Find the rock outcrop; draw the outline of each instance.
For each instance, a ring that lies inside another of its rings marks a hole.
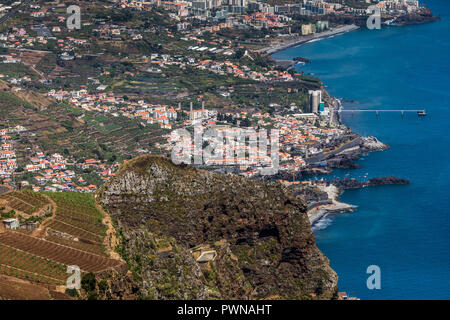
[[[404,179],[391,176],[386,177],[380,177],[372,178],[367,181],[360,181],[354,178],[335,179],[330,181],[330,185],[331,184],[343,190],[348,189],[353,189],[366,187],[370,186],[393,185],[401,185],[410,184],[409,180]]]
[[[165,158],[153,156],[142,156],[126,163],[115,177],[100,190],[96,198],[109,212],[115,221],[121,241],[118,251],[127,262],[129,271],[126,279],[119,275],[109,276],[110,297],[165,299],[308,299],[314,298],[327,299],[337,296],[337,276],[329,266],[329,262],[316,246],[306,212],[306,203],[278,183],[266,183],[232,175],[224,175],[183,165],[177,166]]]
[[[368,152],[381,151],[386,149],[390,147],[380,141],[375,137],[371,136],[368,137],[364,137],[362,138],[362,142],[360,147],[363,153],[364,152]]]

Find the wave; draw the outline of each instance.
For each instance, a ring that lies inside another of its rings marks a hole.
[[[314,232],[319,231],[325,229],[332,224],[333,220],[331,215],[326,214],[318,220],[312,225],[312,231]]]

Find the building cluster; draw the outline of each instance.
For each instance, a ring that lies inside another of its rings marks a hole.
[[[143,10],[156,6],[160,6],[167,10],[174,12],[178,17],[199,16],[215,20],[226,19],[232,16],[241,15],[247,12],[253,12],[257,13],[246,19],[246,22],[256,22],[255,27],[270,26],[274,27],[279,23],[278,19],[280,16],[299,15],[313,16],[318,15],[350,13],[355,14],[367,14],[365,9],[347,4],[341,0],[301,0],[295,3],[289,3],[277,5],[271,5],[263,1],[255,0],[177,0],[171,1],[151,0],[147,1],[139,0],[121,0],[120,4],[122,8],[128,7]],[[413,12],[419,9],[420,5],[418,0],[385,0],[381,1],[363,0],[355,0],[355,2],[362,2],[370,4],[376,3],[385,13],[408,13]]]
[[[169,1],[151,0],[147,1],[135,0],[122,0],[120,4],[122,8],[129,7],[144,10],[154,5],[160,6],[167,10],[173,11],[179,16],[197,15],[198,16],[213,17],[213,12],[216,12],[215,18],[222,18],[229,15],[245,13],[247,11],[258,11],[262,13],[281,14],[297,14],[308,15],[325,14],[330,13],[342,6],[340,3],[329,3],[322,0],[304,0],[294,4],[272,5],[262,1],[252,0],[193,0]]]
[[[0,144],[1,142],[0,151],[0,179],[3,179],[3,183],[10,181],[12,175],[14,171],[18,168],[15,150],[14,150],[12,138],[10,134],[16,133],[18,129],[0,129]]]
[[[83,170],[90,169],[91,172],[100,176],[103,181],[108,181],[114,174],[117,170],[119,165],[117,163],[111,165],[107,164],[102,161],[94,159],[89,159],[76,163],[71,162],[60,154],[56,153],[47,156],[42,152],[38,151],[33,156],[29,158],[29,164],[26,165],[25,170],[33,174],[32,187],[34,191],[39,191],[43,190],[50,191],[65,191],[88,192],[93,192],[97,190],[97,186],[93,184],[88,184],[82,176],[73,170],[67,168],[71,167]]]
[[[273,114],[257,112],[251,113],[242,111],[233,113],[213,114],[203,107],[196,111],[209,116],[199,117],[196,121],[184,122],[185,128],[202,125],[204,132],[211,130],[221,137],[223,144],[219,143],[218,148],[214,150],[215,157],[205,159],[203,166],[212,167],[234,166],[237,173],[247,176],[257,175],[263,168],[272,164],[272,160],[269,150],[266,154],[262,154],[256,150],[257,146],[248,144],[250,140],[257,141],[258,134],[258,128],[271,128],[279,131],[278,154],[280,171],[295,172],[307,166],[306,159],[327,150],[327,146],[346,132],[342,129],[324,126],[322,120],[327,119],[326,115],[321,116],[317,113],[301,113],[297,114],[287,113]],[[170,152],[177,146],[177,155],[182,157],[185,150],[191,150],[192,159],[202,157],[203,148],[195,147],[193,138],[174,133],[170,135],[166,135],[167,143],[161,146]],[[200,145],[212,145],[211,141],[205,138]],[[246,137],[246,143],[236,137],[245,133]],[[189,111],[190,119],[194,118],[193,112]],[[270,129],[266,138],[270,141]],[[249,125],[242,128],[244,121]],[[236,124],[235,119],[239,119]]]
[[[49,40],[55,41],[55,45],[64,53],[72,52],[78,48],[88,45],[88,41],[85,39],[77,39],[70,36],[66,36],[62,38],[59,38],[55,36],[50,32],[45,25],[36,25],[30,28],[38,34],[35,36],[29,35],[24,27],[12,27],[6,32],[0,34],[0,45],[6,48],[15,49],[42,47],[44,45],[48,44]],[[52,32],[61,32],[61,28],[58,25],[52,28]],[[44,32],[39,32],[44,28],[49,31]],[[70,59],[74,59],[73,55]]]
[[[16,48],[33,47],[37,44],[47,44],[47,39],[42,36],[32,36],[28,34],[25,28],[21,27],[12,27],[6,32],[0,34],[0,42],[3,47],[12,48]]]
[[[166,105],[157,105],[146,103],[143,101],[133,102],[129,102],[121,98],[116,97],[113,92],[90,92],[86,89],[69,91],[63,90],[56,90],[52,89],[46,94],[60,101],[67,101],[73,105],[89,111],[93,111],[109,113],[117,118],[120,115],[130,118],[140,119],[145,123],[152,124],[156,123],[160,124],[161,128],[171,129],[170,121],[177,120],[177,110],[173,107]],[[103,89],[101,85],[97,89]]]
[[[159,6],[171,12],[172,17],[179,21],[176,28],[180,32],[190,32],[195,33],[208,31],[211,32],[216,32],[224,28],[231,28],[244,29],[248,28],[261,29],[269,29],[284,30],[290,34],[290,29],[289,25],[293,16],[301,15],[310,16],[322,15],[336,13],[343,9],[343,5],[336,0],[336,3],[331,3],[320,0],[303,0],[297,3],[277,5],[271,5],[265,2],[256,0],[183,0],[168,1],[152,0],[147,1],[135,0],[122,0],[119,7],[147,10],[154,6]],[[206,26],[203,26],[194,28],[191,22],[196,20],[207,21]],[[324,30],[324,25],[314,26],[318,32]]]
[[[293,81],[294,77],[287,71],[271,70],[260,71],[252,70],[246,65],[238,65],[238,63],[229,61],[202,60],[197,62],[197,68],[215,73],[220,75],[224,75],[228,74],[237,77],[245,79],[250,79],[256,81],[261,81],[265,82],[272,81]]]
[[[319,117],[306,114],[296,114],[286,116],[274,116],[274,127],[280,130],[280,147],[284,152],[280,156],[280,162],[285,161],[281,168],[289,171],[304,167],[306,164],[305,159],[312,155],[323,152],[323,146],[327,145],[333,138],[337,138],[343,133],[342,129],[336,128],[325,128],[317,124]]]
[[[92,192],[98,189],[96,185],[87,183],[82,176],[83,170],[89,169],[89,174],[96,175],[104,181],[108,181],[120,167],[118,163],[109,164],[104,161],[93,159],[89,159],[78,162],[68,159],[59,153],[55,153],[46,155],[39,147],[33,145],[33,155],[24,160],[24,166],[19,169],[21,172],[30,175],[31,179],[22,181],[23,185],[31,185],[35,191],[45,190],[50,191],[65,191]],[[26,129],[20,125],[15,127],[0,129],[0,183],[5,184],[9,184],[14,186],[18,182],[14,178],[14,173],[18,171],[18,159],[14,147],[15,141],[14,137],[18,135],[27,134]]]
[[[128,26],[116,25],[102,24],[92,30],[96,36],[103,40],[115,40],[123,38],[137,41],[138,40],[142,40],[143,36],[140,32],[132,28],[126,27]]]
[[[193,104],[191,101],[190,106],[190,110],[188,111],[183,111],[186,113],[188,120],[184,121],[182,125],[201,125],[205,123],[208,124],[215,124],[215,123],[217,119],[217,110],[210,110],[205,108],[204,101],[202,103],[202,107],[199,109],[195,109],[193,108]]]
[[[153,53],[148,57],[140,57],[147,61],[141,71],[156,74],[163,73],[165,69],[175,66],[181,69],[193,68],[221,75],[231,75],[239,78],[265,82],[276,81],[292,81],[296,79],[287,71],[273,70],[262,67],[252,68],[233,58],[237,51],[226,41],[207,41],[198,36],[208,32],[217,32],[226,28],[286,28],[294,15],[321,15],[346,12],[361,13],[343,5],[340,1],[305,0],[294,4],[272,5],[260,1],[240,0],[143,1],[137,0],[119,0],[119,5],[123,8],[145,10],[156,5],[172,11],[171,15],[178,21],[176,28],[183,33],[181,40],[197,42],[187,49],[193,53],[187,56]],[[219,119],[218,111],[205,108],[194,109],[191,103],[189,111],[182,111],[181,107],[147,103],[143,101],[130,101],[105,90],[108,86],[102,85],[98,79],[90,79],[98,86],[96,90],[87,90],[88,85],[82,85],[79,90],[50,90],[47,95],[59,101],[66,101],[72,105],[89,111],[104,112],[116,117],[121,116],[139,120],[145,124],[158,124],[161,128],[170,129],[175,125],[185,127],[200,125],[223,133],[224,140],[230,140],[245,128],[250,129],[250,135],[254,135],[257,127],[278,129],[280,133],[278,156],[280,160],[280,170],[291,172],[304,168],[308,157],[322,152],[333,139],[344,133],[339,128],[326,128],[320,125],[321,116],[325,118],[329,115],[320,90],[309,91],[309,112],[305,114],[273,114],[256,112],[252,113],[243,112],[225,113],[226,118]],[[101,177],[103,181],[108,181],[118,169],[118,163],[110,164],[94,159],[88,159],[77,163],[57,153],[48,155],[40,151],[31,156],[23,171],[33,174],[33,190],[94,192],[97,185],[87,183],[80,173],[87,170]],[[6,34],[0,34],[0,40],[5,47],[14,48],[33,47],[37,43],[46,45],[51,38],[62,53],[58,56],[62,60],[71,60],[77,57],[74,52],[77,47],[87,45],[87,41],[66,36],[60,39],[54,37],[52,33],[57,34],[62,30],[60,26],[47,27],[43,25],[37,25],[32,27],[37,36],[29,36],[24,27],[10,28]],[[220,151],[224,157],[209,159],[206,166],[235,166],[242,175],[251,176],[257,174],[263,167],[272,164],[270,154],[261,155],[253,146],[236,142],[231,148],[225,145]],[[1,129],[0,178],[10,179],[12,174],[18,168],[9,129]],[[124,26],[110,25],[101,22],[93,30],[95,36],[103,40],[118,40],[122,39],[141,40],[144,33]],[[401,10],[418,7],[417,1],[402,0],[378,2],[383,10]],[[328,21],[320,21],[302,26],[301,33],[307,35],[329,29]],[[31,16],[36,17],[46,16],[48,12],[37,6],[32,6]],[[0,56],[1,63],[19,63],[19,59],[13,55]],[[170,151],[178,138],[167,135],[168,143],[162,147]],[[183,140],[184,147],[203,152],[193,148],[193,141]],[[242,49],[242,55],[253,61],[252,55]],[[232,91],[230,87],[221,93],[224,97],[229,96]],[[0,14],[8,11],[5,6],[0,6]],[[207,21],[199,27],[194,20]],[[58,16],[58,22],[63,24],[66,18]],[[237,127],[229,122],[230,118],[237,121]],[[174,36],[168,29],[165,36]],[[216,54],[226,58],[219,61]],[[235,155],[244,155],[244,161]]]
[[[420,4],[418,0],[386,0],[382,1],[379,1],[376,5],[380,8],[382,13],[399,14],[404,14],[411,13],[415,12],[420,9]]]
[[[308,35],[313,34],[317,32],[322,32],[328,29],[329,29],[329,22],[327,21],[317,21],[314,25],[313,23],[307,24],[303,24],[301,28],[301,34],[304,35]]]

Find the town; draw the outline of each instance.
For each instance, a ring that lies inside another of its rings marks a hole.
[[[389,34],[403,37],[398,27],[440,20],[418,0],[99,0],[3,0],[0,11],[0,299],[101,300],[327,300],[358,300],[338,290],[338,276],[316,241],[327,240],[316,232],[326,227],[336,213],[361,211],[360,202],[339,199],[343,190],[411,183],[395,176],[372,177],[374,171],[354,170],[352,176],[344,170],[361,168],[368,153],[390,148],[374,136],[362,136],[343,124],[345,112],[368,111],[373,100],[383,104],[382,98],[363,101],[371,86],[358,97],[360,82],[352,81],[342,97],[319,78],[325,73],[312,70],[341,48],[347,38],[371,44],[372,37]],[[359,201],[371,205],[369,214],[358,216],[368,223],[345,239],[362,241],[341,241],[336,245],[372,243],[381,228],[378,219],[388,215],[365,197],[371,190],[355,192]],[[274,313],[268,306],[223,305],[222,313]],[[186,302],[177,314],[214,314],[208,307],[189,308]],[[335,82],[349,73],[362,73],[333,62]],[[351,32],[369,28],[370,18],[378,21],[382,30]],[[374,46],[356,43],[353,51],[372,50]],[[301,45],[306,49],[317,46],[319,55],[295,48]],[[361,268],[358,254],[355,259],[350,266]],[[421,28],[407,28],[408,37]],[[346,52],[339,52],[341,59],[349,60]],[[352,286],[340,287],[354,294]],[[378,69],[387,75],[383,65]]]
[[[27,105],[27,92],[31,90],[44,101],[33,118],[40,119],[53,105],[69,109],[70,118],[62,121],[64,125],[54,137],[60,139],[62,130],[81,138],[84,130],[113,137],[125,129],[119,140],[129,136],[120,147],[112,141],[101,145],[92,140],[89,153],[75,145],[58,149],[50,142],[25,142],[38,135],[45,127],[34,128],[35,123],[11,120],[1,124],[1,164],[0,177],[2,183],[14,186],[31,187],[35,190],[93,192],[116,173],[121,162],[139,154],[152,153],[170,155],[174,144],[171,132],[177,129],[192,129],[199,125],[213,130],[260,129],[276,129],[280,131],[279,146],[280,172],[301,176],[308,172],[320,172],[337,149],[342,155],[346,145],[353,148],[355,138],[338,120],[339,101],[329,96],[316,78],[295,71],[292,65],[308,63],[303,57],[295,61],[277,61],[264,54],[267,48],[276,48],[281,43],[298,43],[318,36],[339,33],[342,27],[339,16],[367,16],[369,5],[376,4],[387,18],[409,14],[423,10],[418,1],[304,1],[294,4],[271,4],[267,2],[242,0],[168,1],[145,1],[125,0],[109,2],[110,14],[101,13],[94,4],[82,17],[81,30],[69,30],[66,25],[67,16],[65,3],[57,0],[51,3],[38,2],[30,4],[18,1],[0,5],[0,20],[3,25],[0,31],[0,80],[12,93],[10,99],[22,106]],[[257,176],[261,168],[253,159],[250,166],[238,165],[235,159],[225,157],[204,167],[221,171],[227,170],[247,176]],[[133,12],[138,12],[148,19],[162,19],[158,25],[133,21]],[[7,20],[18,16],[31,23],[8,26]],[[129,55],[114,54],[116,45],[129,47]],[[236,153],[249,151],[246,147],[237,145]],[[125,131],[131,127],[136,127],[132,134]],[[351,23],[359,24],[356,17]]]

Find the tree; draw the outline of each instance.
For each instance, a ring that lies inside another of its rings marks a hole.
[[[81,281],[81,286],[88,294],[94,292],[96,288],[96,284],[97,284],[95,276],[91,271],[90,273],[84,274]]]
[[[235,53],[235,59],[241,59],[245,53],[245,50],[241,48],[239,48]]]
[[[251,123],[248,118],[245,118],[241,121],[240,126],[243,127],[250,127]]]

